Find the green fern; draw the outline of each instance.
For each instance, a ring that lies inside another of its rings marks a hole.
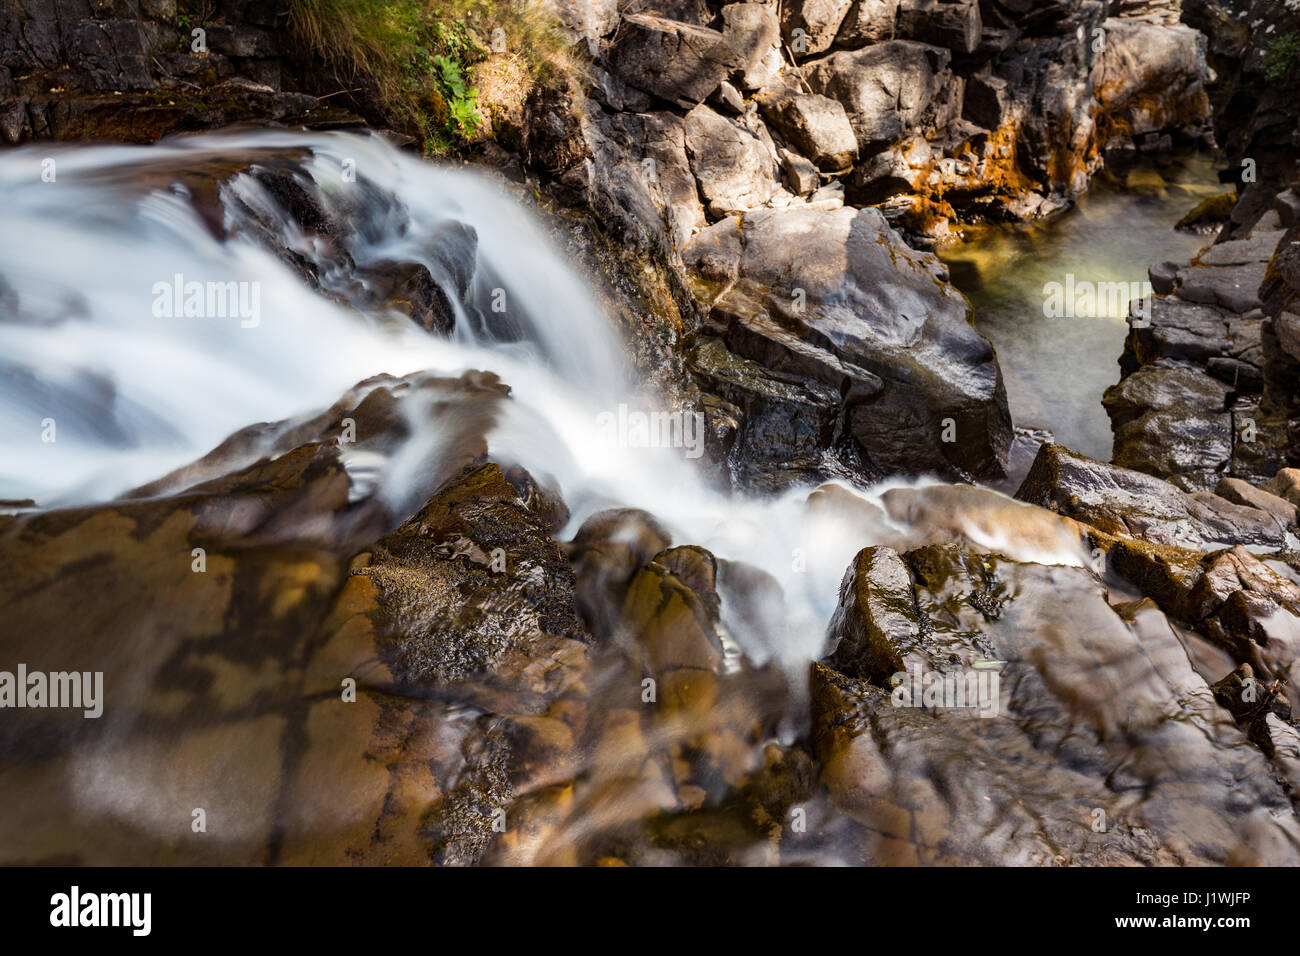
[[[451,121],[459,132],[471,134],[476,130],[480,122],[478,111],[478,90],[466,84],[460,64],[448,57],[441,55],[434,55],[432,61],[438,82],[447,101]]]

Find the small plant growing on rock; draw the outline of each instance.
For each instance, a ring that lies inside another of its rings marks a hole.
[[[478,111],[478,91],[466,84],[459,64],[453,60],[441,55],[432,57],[432,62],[437,74],[437,80],[446,98],[449,111],[449,122],[453,124],[458,132],[472,134],[477,128],[480,122]]]
[[[1300,57],[1300,33],[1295,32],[1279,36],[1270,41],[1265,51],[1264,57],[1265,79],[1272,84],[1278,84],[1284,81]]]

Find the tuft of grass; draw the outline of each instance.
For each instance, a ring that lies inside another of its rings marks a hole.
[[[528,87],[567,70],[565,46],[556,28],[537,11],[511,0],[290,0],[289,28],[298,41],[346,81],[371,91],[392,122],[422,136],[427,153],[451,153],[489,132],[498,114],[519,110]],[[477,81],[480,71],[489,81],[483,91]],[[509,85],[498,81],[502,74],[517,78]]]
[[[1265,50],[1264,57],[1265,79],[1272,84],[1278,84],[1284,81],[1300,58],[1300,33],[1294,32],[1278,36],[1271,40]]]

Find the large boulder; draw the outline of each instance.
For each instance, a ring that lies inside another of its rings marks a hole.
[[[778,161],[770,143],[738,123],[722,116],[702,103],[691,111],[685,119],[684,136],[691,167],[710,212],[716,218],[760,207],[769,201],[779,186]]]
[[[1210,107],[1204,85],[1209,76],[1198,48],[1202,35],[1191,27],[1163,25],[1143,20],[1110,18],[1100,25],[1105,39],[1092,71],[1092,85],[1101,110],[1105,141],[1117,139],[1122,143],[1134,143],[1149,134],[1176,128],[1193,130],[1204,124]]]
[[[842,22],[837,41],[842,46],[854,48],[895,38],[897,15],[901,0],[856,0]]]
[[[968,54],[974,52],[978,46],[982,30],[979,0],[901,0],[898,8],[896,29],[898,37],[915,39],[943,46],[957,53]]]
[[[724,6],[721,12],[723,20],[722,31],[740,58],[739,81],[743,89],[754,90],[764,86],[779,72],[783,62],[780,46],[781,38],[780,26],[772,6],[764,3],[734,3]]]
[[[810,159],[820,169],[827,172],[838,172],[848,169],[857,157],[857,142],[853,128],[843,107],[838,101],[816,94],[796,94],[785,93],[760,99],[760,105],[764,118],[795,148]]]
[[[1229,387],[1194,366],[1162,362],[1146,365],[1106,391],[1102,401],[1110,418],[1114,437],[1113,463],[1174,481],[1186,491],[1211,491],[1219,481],[1219,472],[1231,458],[1233,443],[1232,417],[1227,408]]]
[[[836,52],[806,67],[807,80],[813,91],[837,100],[844,106],[863,153],[874,152],[921,126],[926,118],[927,109],[948,79],[944,72],[950,57],[949,50],[910,41],[897,40],[878,44],[856,51]]]
[[[854,0],[787,0],[782,26],[786,42],[797,59],[825,52],[831,45]]]
[[[632,86],[688,109],[706,99],[732,71],[742,66],[741,60],[724,34],[708,28],[643,14],[624,15],[608,55],[608,61],[614,73]]]
[[[834,445],[849,445],[872,474],[934,472],[965,477],[1001,475],[1012,436],[1002,378],[991,346],[972,328],[967,301],[946,282],[946,272],[935,257],[908,249],[877,210],[792,208],[752,213],[716,224],[698,235],[684,255],[711,307],[710,321],[730,353],[810,387],[829,388],[840,410],[831,430]]]

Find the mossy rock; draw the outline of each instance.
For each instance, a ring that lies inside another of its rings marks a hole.
[[[1212,230],[1228,220],[1237,201],[1236,193],[1231,191],[1205,198],[1177,222],[1175,228],[1179,230],[1195,232]]]

